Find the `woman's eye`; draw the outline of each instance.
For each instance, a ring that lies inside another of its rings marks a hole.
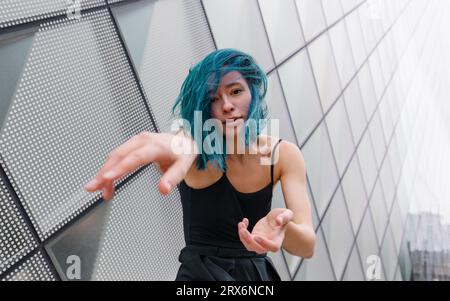
[[[233,95],[237,95],[241,93],[243,91],[240,89],[235,89],[237,90],[233,90],[232,93]]]
[[[212,99],[211,97],[211,102],[214,102],[219,99],[217,97],[213,97]]]

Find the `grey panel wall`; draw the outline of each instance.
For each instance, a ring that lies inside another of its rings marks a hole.
[[[177,255],[183,244],[181,208],[178,191],[162,198],[155,188],[159,175],[152,166],[139,169],[118,183],[119,190],[113,203],[103,203],[99,196],[85,193],[82,187],[100,166],[109,151],[141,131],[167,131],[171,122],[170,109],[190,66],[216,48],[234,47],[252,54],[269,75],[268,103],[271,117],[280,120],[280,137],[295,143],[301,148],[306,161],[309,197],[313,205],[313,223],[318,236],[315,256],[310,259],[296,257],[283,250],[271,255],[284,280],[409,280],[411,273],[411,261],[404,229],[420,226],[407,219],[408,212],[431,208],[425,195],[431,190],[441,199],[446,196],[441,190],[443,184],[421,158],[425,154],[422,145],[444,148],[435,141],[445,141],[438,116],[450,110],[443,103],[446,95],[435,70],[446,73],[436,58],[448,45],[429,36],[444,36],[445,21],[442,12],[449,8],[447,1],[405,0],[287,0],[281,1],[259,0],[198,0],[80,1],[81,19],[68,19],[66,1],[30,1],[9,0],[0,2],[0,70],[8,70],[0,75],[1,222],[8,225],[0,227],[0,277],[4,280],[71,280],[70,267],[79,260],[82,279],[108,280],[123,279],[150,280],[172,280],[178,268]],[[285,206],[281,189],[276,187],[273,207]],[[439,176],[445,179],[445,152],[435,152],[442,163]],[[439,111],[425,105],[423,99],[431,99]],[[418,178],[418,171],[426,175]]]

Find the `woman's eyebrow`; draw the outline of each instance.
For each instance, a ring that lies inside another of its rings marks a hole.
[[[225,87],[226,89],[234,85],[238,84],[242,86],[244,85],[239,81],[239,77],[238,79],[234,79],[234,80],[226,84]],[[208,93],[209,96],[212,97],[216,94],[212,91],[214,90],[209,90]]]
[[[237,81],[234,81],[225,85],[225,88],[228,88],[232,86],[237,84],[242,85],[241,82]]]

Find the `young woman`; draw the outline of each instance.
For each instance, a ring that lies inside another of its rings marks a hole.
[[[155,133],[145,132],[133,137],[110,153],[105,163],[93,180],[86,185],[85,189],[90,192],[102,190],[104,200],[110,200],[114,195],[114,182],[139,167],[154,162],[162,174],[158,190],[163,194],[168,194],[178,183],[183,207],[183,222],[186,247],[181,250],[179,259],[181,263],[176,280],[280,280],[279,276],[267,254],[283,248],[293,255],[309,258],[314,254],[315,236],[312,224],[310,203],[307,195],[304,159],[297,145],[274,137],[261,134],[267,114],[267,109],[264,99],[267,87],[267,77],[251,56],[233,49],[221,49],[211,53],[190,69],[172,109],[186,122],[176,133]],[[277,182],[281,182],[286,208],[270,208],[273,190]],[[201,115],[201,122],[195,119]]]

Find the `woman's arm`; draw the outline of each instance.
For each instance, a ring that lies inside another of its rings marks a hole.
[[[282,188],[287,208],[274,208],[264,217],[259,220],[255,225],[251,233],[248,230],[249,221],[245,217],[238,225],[238,232],[241,241],[248,250],[259,253],[276,252],[282,247],[290,253],[294,255],[309,258],[313,256],[315,245],[315,233],[312,225],[310,204],[306,190],[306,175],[303,157],[299,149],[295,144],[288,142],[281,142],[276,152],[281,155],[271,154],[279,158],[278,163],[280,169]]]
[[[285,141],[279,144],[279,159],[281,174],[280,180],[285,201],[286,207],[293,212],[293,217],[287,226],[282,246],[285,250],[294,255],[306,258],[312,257],[314,253],[315,243],[315,232],[312,224],[311,211],[311,206],[307,192],[306,173],[304,160],[301,151],[295,144]]]

